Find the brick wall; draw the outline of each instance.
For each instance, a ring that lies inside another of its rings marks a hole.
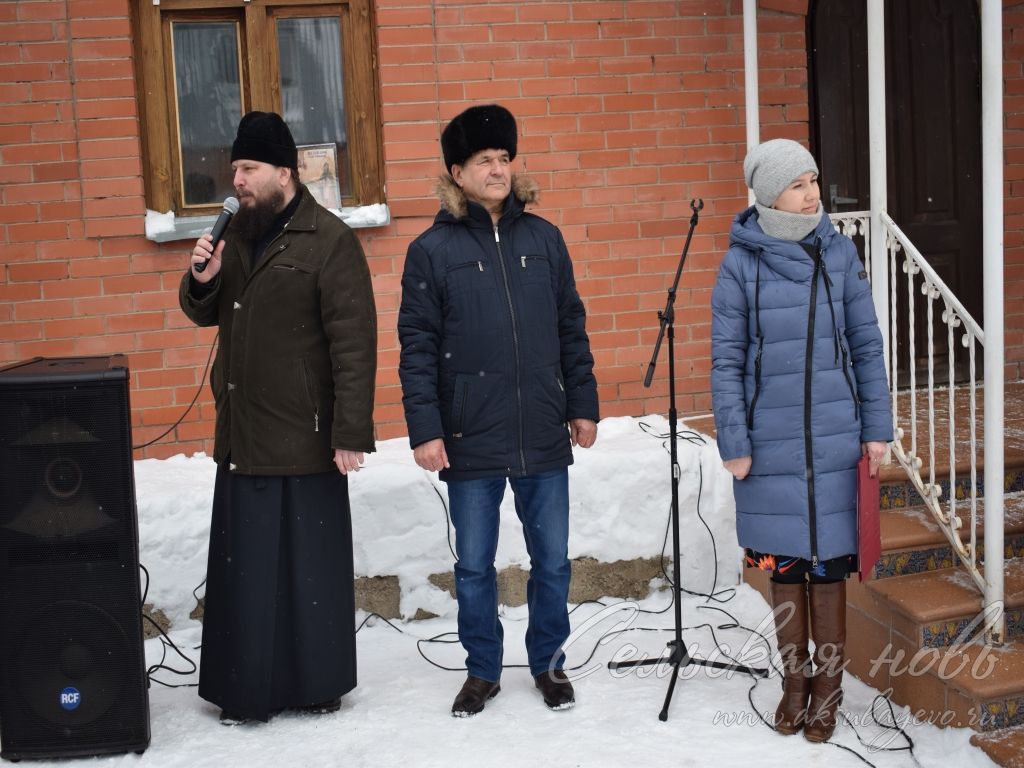
[[[745,146],[741,1],[737,0],[607,1],[377,0],[377,17],[387,190],[393,221],[388,227],[360,231],[373,276],[381,326],[376,421],[379,439],[404,435],[395,327],[404,254],[409,241],[427,227],[438,207],[431,190],[440,167],[438,137],[442,124],[468,104],[499,100],[520,118],[520,169],[537,179],[543,193],[536,211],[561,227],[575,262],[578,285],[586,303],[604,415],[664,413],[668,402],[665,356],[650,390],[640,384],[657,331],[657,319],[684,243],[693,197],[706,201],[679,286],[676,345],[680,412],[709,410],[709,300],[730,220],[747,201],[740,168]],[[15,0],[0,5],[0,364],[33,356],[127,353],[132,371],[132,409],[136,444],[155,438],[175,421],[198,391],[213,332],[192,328],[177,308],[176,287],[192,243],[152,244],[143,237],[144,208],[128,0]],[[762,136],[807,139],[805,1],[764,0],[759,20]],[[1024,143],[1013,138],[1024,124],[1020,59],[1021,12],[1006,11],[1016,26],[1007,32],[1008,79],[1008,183],[1016,185]],[[157,456],[212,449],[212,402],[204,386],[196,408],[167,440],[136,455]],[[1019,217],[1024,190],[1013,188],[1008,206],[1008,279],[1024,279]],[[1024,307],[1008,311],[1007,340],[1018,362],[1024,358]]]
[[[1004,180],[1006,195],[1004,212],[1005,218],[1004,255],[1005,353],[1007,378],[1014,381],[1024,378],[1024,271],[1024,4],[1019,0],[1004,0],[1004,111],[1005,115],[1004,152],[1005,157]]]
[[[369,234],[364,240],[386,280],[377,286],[381,312],[383,365],[394,366],[399,354],[394,329],[400,267],[408,240],[424,229],[438,208],[431,189],[441,168],[438,159],[438,128],[468,104],[497,99],[519,117],[521,164],[543,190],[537,211],[561,227],[574,260],[579,290],[586,301],[604,415],[666,412],[667,372],[662,369],[649,390],[641,382],[657,331],[657,310],[662,307],[686,236],[692,197],[703,197],[705,204],[679,288],[677,341],[680,407],[683,412],[708,409],[710,293],[731,218],[746,203],[740,165],[744,149],[741,4],[736,2],[427,2],[383,0],[377,4],[389,204],[399,220],[391,232]],[[766,132],[807,138],[803,18],[773,14],[762,19],[762,43],[770,53],[763,73]],[[378,392],[380,435],[402,434],[400,391],[394,376],[386,369]],[[770,124],[789,124],[774,131]]]

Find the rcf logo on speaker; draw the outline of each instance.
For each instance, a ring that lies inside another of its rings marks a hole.
[[[81,703],[82,698],[79,690],[73,687],[67,687],[60,692],[60,704],[63,709],[71,711],[77,709]]]

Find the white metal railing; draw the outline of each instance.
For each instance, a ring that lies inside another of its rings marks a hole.
[[[959,560],[985,596],[984,616],[995,617],[988,625],[988,641],[1000,643],[1005,631],[1002,584],[987,583],[979,557],[978,536],[980,527],[977,458],[979,450],[978,391],[982,386],[978,376],[977,358],[984,345],[984,331],[891,218],[883,211],[880,218],[884,228],[890,287],[888,365],[895,437],[891,450],[953,548]],[[862,236],[867,268],[870,276],[871,254],[870,211],[831,214],[836,230],[855,239]],[[946,336],[946,385],[936,386],[935,328],[937,303]],[[918,340],[915,335],[919,311],[926,320],[926,383],[918,382]],[[945,493],[937,478],[936,440],[948,440],[949,491]],[[907,329],[908,382],[898,380],[899,328]],[[984,552],[989,567],[1001,574],[1003,570],[1003,548],[990,546]],[[967,356],[968,380],[957,384],[956,367],[958,341]],[[967,389],[968,403],[965,426],[956,409],[957,389]],[[963,460],[958,464],[968,466],[969,482],[963,486],[963,498],[958,497],[957,475],[958,455]],[[906,307],[900,307],[897,274],[898,267],[906,276]],[[998,434],[998,451],[1002,454],[1002,427],[986,420],[987,430]],[[942,411],[935,407],[944,392],[947,400],[945,426]],[[986,527],[996,525],[1002,532],[1003,520],[985,519]],[[923,308],[918,308],[917,296],[923,297]],[[923,422],[919,425],[919,397]],[[967,440],[956,440],[966,432]]]

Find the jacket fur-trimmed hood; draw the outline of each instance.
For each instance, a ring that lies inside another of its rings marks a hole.
[[[450,176],[443,176],[438,179],[435,189],[443,210],[456,218],[462,218],[468,215],[468,200],[463,191]],[[514,196],[525,205],[536,203],[539,198],[539,187],[533,179],[527,176],[513,175],[511,181],[511,191]]]

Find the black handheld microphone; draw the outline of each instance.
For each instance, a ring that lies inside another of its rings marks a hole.
[[[233,216],[239,210],[239,201],[232,196],[225,199],[223,205],[223,209],[211,230],[212,246],[215,250]],[[209,262],[209,258],[208,260],[198,263],[195,267],[195,271],[199,273],[203,272]]]

